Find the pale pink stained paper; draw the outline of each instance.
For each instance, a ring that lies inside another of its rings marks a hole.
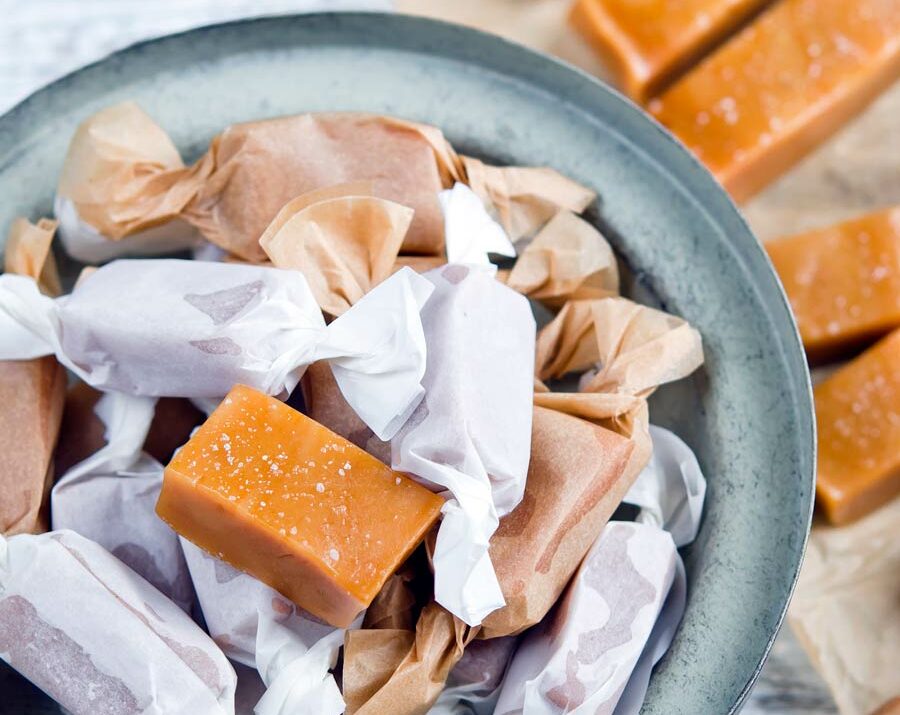
[[[75,715],[169,715],[177,711],[199,715],[229,715],[234,711],[235,673],[224,654],[190,618],[150,584],[97,544],[70,531],[57,531],[36,536],[21,535],[0,541],[0,657]]]

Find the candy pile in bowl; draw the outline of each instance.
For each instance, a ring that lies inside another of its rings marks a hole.
[[[285,714],[638,712],[654,665],[668,648],[684,609],[687,585],[677,548],[694,540],[706,486],[692,451],[672,433],[650,425],[647,398],[661,384],[687,376],[703,362],[700,335],[683,320],[620,297],[616,258],[602,235],[579,215],[595,198],[592,191],[548,168],[492,166],[456,153],[437,128],[383,116],[340,113],[291,116],[228,127],[189,168],[163,130],[140,108],[127,102],[87,118],[72,139],[61,176],[53,220],[15,221],[6,244],[0,301],[0,657],[72,713],[233,713]],[[86,265],[69,294],[62,295],[50,245],[57,230],[64,250]],[[637,507],[635,521],[609,520],[623,501]],[[562,377],[577,391],[554,391]],[[533,309],[550,320],[538,330]]]

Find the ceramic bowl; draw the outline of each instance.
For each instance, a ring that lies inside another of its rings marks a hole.
[[[16,214],[36,218],[50,213],[54,188],[70,136],[80,121],[102,107],[127,99],[137,100],[171,135],[188,160],[199,156],[213,135],[230,123],[290,113],[321,110],[360,110],[391,114],[440,126],[457,149],[497,163],[551,166],[596,190],[601,198],[589,217],[611,241],[630,276],[625,293],[688,319],[703,334],[706,366],[690,379],[659,390],[651,402],[651,420],[675,431],[693,447],[708,478],[706,511],[699,538],[685,553],[689,584],[688,607],[674,644],[653,675],[643,712],[661,715],[718,715],[736,711],[752,686],[783,618],[801,561],[810,518],[814,478],[814,424],[808,373],[788,304],[763,250],[723,190],[688,152],[642,111],[607,86],[562,63],[484,33],[423,19],[379,14],[326,14],[270,18],[213,26],[133,46],[42,89],[0,119],[0,226],[3,232]],[[7,671],[0,689],[15,700],[9,712],[53,712],[45,697]]]

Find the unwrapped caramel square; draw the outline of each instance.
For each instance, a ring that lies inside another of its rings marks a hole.
[[[817,504],[832,524],[842,524],[855,520],[900,494],[900,330],[899,328],[817,386],[814,391],[818,434]]]
[[[422,539],[441,511],[444,500],[402,474],[394,471],[353,444],[276,399],[241,385],[235,387],[167,467],[157,511],[176,531],[205,550],[263,581],[309,612],[340,628],[349,626]]]
[[[761,189],[846,123],[900,75],[900,4],[892,0],[781,0],[648,105],[656,118],[676,135],[706,165],[737,201],[745,200]]]
[[[663,87],[675,75],[700,58],[705,51],[722,39],[768,0],[621,0],[578,0],[572,7],[570,21],[601,55],[613,72],[619,86],[636,101],[644,102]]]
[[[842,356],[900,326],[900,207],[868,215],[833,226],[769,242],[766,247],[790,301],[805,348],[812,363]]]

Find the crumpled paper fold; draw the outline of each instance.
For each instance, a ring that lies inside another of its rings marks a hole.
[[[829,686],[842,715],[868,715],[899,694],[898,665],[900,661],[900,498],[895,500],[852,525],[837,527],[817,524],[812,529],[798,583],[789,610],[789,623],[818,671]]]
[[[155,507],[162,484],[163,465],[141,451],[155,413],[155,399],[108,392],[96,405],[96,412],[106,428],[106,444],[98,451],[66,472],[56,484],[51,493],[52,522],[54,530],[69,529],[97,543],[134,570],[189,614],[194,600],[193,589],[177,534],[156,515]]]
[[[496,216],[512,242],[534,234],[562,209],[577,213],[584,211],[596,198],[596,193],[550,168],[539,167],[492,166],[472,157],[462,156],[461,161],[465,172],[466,182]]]
[[[263,583],[205,552],[185,539],[180,539],[208,631],[214,640],[231,659],[258,670],[267,689],[254,710],[257,715],[338,715],[344,711],[344,700],[330,671],[335,665],[345,632],[315,618]]]
[[[73,135],[61,172],[54,209],[60,224],[60,237],[68,253],[78,260],[93,263],[129,255],[169,253],[190,247],[200,239],[195,230],[184,222],[175,220],[208,176],[211,168],[208,162],[199,164],[194,170],[185,167],[177,150],[165,132],[132,101],[102,109],[83,122]]]
[[[340,315],[391,274],[396,258],[413,217],[413,209],[373,196],[371,183],[360,182],[313,191],[288,202],[279,212],[261,236],[260,245],[276,267],[299,270],[304,273],[312,291],[323,311],[333,316]]]
[[[580,300],[617,296],[619,291],[619,276],[616,258],[611,247],[604,237],[590,224],[569,211],[564,210],[556,214],[539,232],[521,253],[506,280],[508,286],[532,298],[557,308],[570,299]]]
[[[51,296],[58,296],[62,291],[58,271],[51,247],[58,223],[52,219],[42,218],[35,225],[20,217],[15,219],[11,225],[4,248],[4,272],[31,277],[38,281],[38,286],[42,293]]]
[[[229,715],[234,712],[235,672],[221,651],[188,616],[152,586],[97,544],[68,530],[36,535],[20,535],[0,540],[0,657],[75,715],[134,712],[155,715],[184,712],[200,715]]]
[[[379,629],[350,631],[346,634],[343,676],[343,683],[348,715],[373,715],[383,713],[398,715],[424,714],[437,699],[451,670],[461,660],[465,648],[477,632],[433,601],[425,607],[419,617],[414,634],[407,630]]]
[[[428,349],[428,363],[423,383],[427,396],[392,442],[392,466],[433,489],[448,492],[433,557],[435,573],[435,600],[464,621],[474,626],[504,602],[488,553],[488,544],[500,517],[514,509],[522,498],[529,461],[535,323],[526,299],[495,280],[489,272],[455,263],[425,275],[436,290],[421,313]],[[495,347],[490,352],[482,349],[487,343]]]
[[[53,478],[53,451],[56,443],[63,411],[66,381],[65,372],[54,357],[0,361],[0,402],[5,406],[0,415],[0,534],[39,533],[49,528],[48,498]],[[51,250],[54,222],[42,218],[35,226],[24,219],[16,219],[11,227],[5,248],[4,267],[7,274],[17,274],[38,281],[37,287],[46,294],[55,295],[58,290],[58,280]]]
[[[425,342],[419,311],[433,290],[432,284],[408,268],[398,272],[372,290],[350,310],[327,326],[302,273],[258,266],[163,259],[115,261],[100,268],[70,294],[54,301],[38,293],[34,280],[16,276],[0,275],[0,360],[31,358],[51,354],[93,387],[139,395],[220,398],[239,382],[273,395],[291,392],[308,364],[320,359],[328,360],[346,400],[379,437],[390,438],[421,400],[423,390],[420,381],[425,371]]]

